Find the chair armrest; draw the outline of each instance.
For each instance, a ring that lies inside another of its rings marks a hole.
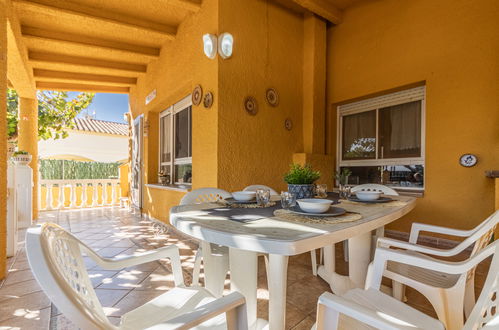
[[[449,274],[462,274],[468,271],[477,265],[483,260],[494,253],[496,249],[496,245],[499,245],[499,241],[496,243],[488,246],[472,258],[461,262],[450,262],[442,260],[430,259],[429,258],[408,253],[404,251],[384,248],[380,247],[376,249],[374,260],[371,267],[369,267],[365,288],[369,288],[380,289],[382,277],[386,267],[387,261],[393,261],[418,267],[432,270]]]
[[[398,330],[401,328],[399,322],[390,322],[390,318],[386,318],[382,317],[383,314],[376,310],[374,310],[350,300],[325,291],[319,298],[318,305],[318,313],[321,314],[321,305],[359,321],[365,324],[379,329],[394,330]],[[327,328],[320,322],[318,316],[317,325],[317,330],[322,330],[331,329],[332,324],[326,324]],[[338,322],[339,318],[339,314],[335,317],[328,317],[328,321]]]
[[[412,251],[417,252],[438,256],[447,257],[453,256],[461,252],[461,249],[451,248],[453,249],[440,249],[429,247],[424,246],[413,243],[397,240],[383,237],[379,237],[377,243],[377,247],[389,248],[391,247],[400,248]]]
[[[420,223],[413,223],[411,229],[410,235],[409,242],[416,244],[421,231],[428,232],[445,234],[453,236],[466,237],[470,236],[474,231],[472,230],[461,230],[450,228],[432,225]]]
[[[223,313],[227,313],[227,324],[229,329],[247,330],[248,328],[245,299],[241,293],[237,292],[232,292],[232,293],[217,299],[209,303],[199,306],[192,311],[178,316],[174,318],[152,327],[151,329],[172,329],[179,330],[190,329],[214,317]]]
[[[179,250],[176,245],[172,245],[140,253],[140,254],[114,258],[104,258],[95,253],[92,249],[82,244],[81,246],[91,259],[97,263],[101,268],[115,270],[138,265],[161,259],[170,258],[174,280],[176,286],[183,285],[184,283],[183,275],[181,265]]]

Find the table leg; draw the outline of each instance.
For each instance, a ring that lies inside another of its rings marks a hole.
[[[288,262],[288,256],[269,254],[269,271],[268,275],[269,279],[269,329],[272,330],[285,329],[286,307],[287,272]]]
[[[210,243],[203,241],[201,243],[202,247],[203,263],[204,274],[205,288],[209,291],[216,297],[221,297],[223,294],[225,279],[229,268],[227,255],[214,253],[212,250],[212,247]]]
[[[368,232],[349,239],[349,276],[345,276],[337,274],[334,269],[335,256],[334,253],[334,245],[332,251],[325,248],[325,254],[324,265],[319,267],[318,271],[318,275],[330,284],[332,291],[336,294],[342,295],[352,288],[364,288],[368,267],[370,262],[371,248],[371,232]]]
[[[237,291],[244,295],[246,300],[249,329],[255,329],[257,325],[257,268],[258,264],[257,259],[257,253],[249,251],[233,248],[229,248],[230,263],[231,291]]]

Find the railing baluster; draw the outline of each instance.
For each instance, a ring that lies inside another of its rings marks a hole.
[[[82,202],[81,206],[82,208],[86,208],[87,206],[87,189],[88,183],[84,182],[82,184],[82,196],[81,200]]]
[[[102,186],[103,188],[103,189],[102,206],[106,206],[108,201],[107,182],[103,182]]]
[[[112,182],[111,181],[112,197],[111,204],[113,207],[116,203],[116,187],[114,183]]]
[[[47,183],[46,186],[46,210],[52,210],[52,198],[53,200],[52,191],[52,187],[53,185],[49,183]]]
[[[70,208],[75,208],[76,206],[76,184],[70,184]]]
[[[63,209],[65,207],[64,202],[64,194],[65,186],[62,182],[58,184],[59,194],[59,200],[58,209]]]
[[[95,207],[98,205],[98,186],[99,186],[98,182],[94,181],[92,183],[93,195],[92,202],[92,206]]]

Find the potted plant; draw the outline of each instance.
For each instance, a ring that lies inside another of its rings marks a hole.
[[[288,191],[296,196],[296,199],[308,198],[312,198],[314,195],[314,191],[315,187],[314,182],[320,178],[320,171],[314,171],[310,165],[306,164],[302,166],[298,164],[291,164],[289,172],[284,175],[284,180],[288,185]]]
[[[158,176],[159,181],[161,184],[166,185],[170,183],[170,175],[165,172],[167,171],[159,171]]]
[[[15,151],[12,155],[11,159],[14,163],[16,165],[27,165],[31,162],[32,158],[32,157],[28,152],[23,150],[18,150],[20,151]]]

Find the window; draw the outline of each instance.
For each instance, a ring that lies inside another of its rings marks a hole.
[[[340,168],[349,168],[352,172],[350,184],[377,183],[388,185],[396,188],[420,190],[424,189],[424,112],[425,86],[338,106],[338,159]]]
[[[170,176],[170,183],[181,184],[192,184],[192,110],[191,95],[182,100],[161,113],[159,129],[160,129],[160,150],[159,155],[160,167],[160,171]]]

